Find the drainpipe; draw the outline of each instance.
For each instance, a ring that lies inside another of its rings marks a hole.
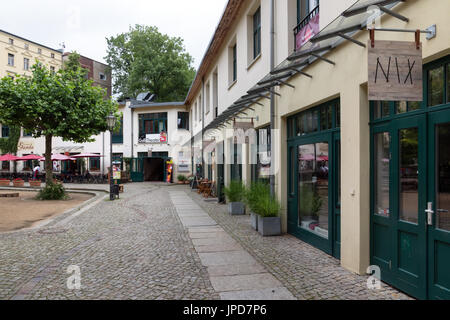
[[[135,109],[131,108],[131,104],[128,106],[131,110],[131,158],[134,158],[134,110]]]
[[[201,146],[202,166],[202,176],[204,179],[205,175],[205,166],[203,148],[203,141],[204,135],[203,137],[204,132],[205,110],[204,111],[205,99],[205,95],[204,78],[202,78],[202,94],[201,105],[201,109],[202,115],[201,113],[202,121],[202,127],[201,135],[202,137],[201,142]]]
[[[270,70],[272,71],[275,66],[275,49],[274,45],[275,37],[274,12],[274,0],[271,0],[270,3]],[[275,117],[275,96],[272,92],[270,95],[270,125],[271,133],[274,132],[276,118]],[[275,135],[271,134],[271,167],[274,171],[275,166],[275,153],[276,155],[275,146]],[[273,170],[270,174],[270,187],[271,195],[275,197],[275,175]]]

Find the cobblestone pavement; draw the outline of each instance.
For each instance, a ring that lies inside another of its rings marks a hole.
[[[355,274],[341,267],[339,260],[290,235],[286,235],[274,237],[262,237],[250,227],[250,216],[230,216],[227,212],[227,206],[218,204],[214,202],[205,202],[202,197],[185,186],[176,186],[176,190],[183,190],[197,202],[220,226],[246,249],[252,256],[269,270],[297,299],[362,299],[366,300],[385,299],[413,299],[382,282],[382,289],[376,290],[369,290],[366,285],[368,277]]]
[[[0,299],[195,299],[219,299],[212,287],[205,268],[201,263],[186,230],[182,226],[167,193],[168,189],[173,187],[143,183],[143,184],[126,184],[126,193],[122,194],[121,199],[111,203],[104,198],[81,214],[77,215],[72,218],[63,215],[39,229],[0,234]],[[67,289],[67,280],[72,274],[67,273],[67,268],[72,265],[79,266],[81,273],[81,290],[71,290]]]

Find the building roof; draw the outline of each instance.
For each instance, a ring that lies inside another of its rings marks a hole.
[[[186,104],[183,102],[159,102],[161,103],[155,102],[157,103],[144,101],[131,100],[131,103],[130,108],[133,109],[141,108],[156,107],[178,106],[183,106]]]
[[[22,37],[0,29],[0,32],[3,33],[8,34],[6,35],[12,36],[27,42],[30,43],[34,44],[41,47],[54,51],[62,54],[64,52],[60,51],[63,49],[54,49],[45,45],[43,45],[39,43],[32,41]]]
[[[202,82],[203,77],[207,73],[211,66],[217,53],[218,53],[222,45],[225,40],[230,28],[237,17],[241,8],[246,1],[244,0],[229,0],[226,6],[223,14],[202,60],[193,82],[186,97],[185,104],[190,104],[194,97]]]

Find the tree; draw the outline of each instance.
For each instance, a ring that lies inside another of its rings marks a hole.
[[[120,34],[107,40],[108,46],[106,60],[108,65],[112,68],[114,93],[123,97],[135,97],[140,93],[149,91],[156,95],[156,100],[160,102],[177,101],[184,101],[186,95],[195,76],[195,70],[192,66],[193,59],[185,50],[182,39],[178,37],[171,37],[160,33],[156,27],[137,25],[130,28],[129,32]]]
[[[16,154],[18,149],[18,145],[20,138],[21,128],[17,126],[13,126],[9,128],[9,137],[5,138],[0,138],[0,149],[1,153],[7,153]],[[16,162],[14,162],[14,172],[16,172]]]
[[[83,143],[93,141],[92,136],[107,130],[106,116],[112,112],[118,117],[117,104],[109,99],[105,99],[106,94],[104,90],[93,86],[91,81],[84,77],[85,73],[80,65],[73,68],[65,68],[55,73],[48,70],[38,61],[32,68],[32,77],[19,76],[14,80],[8,77],[0,79],[0,122],[8,125],[21,127],[31,133],[34,138],[45,137],[45,166],[47,187],[53,183],[52,164],[51,157],[53,137],[60,137],[66,141],[73,141],[77,143]]]

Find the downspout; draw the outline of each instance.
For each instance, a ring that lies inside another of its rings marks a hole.
[[[134,158],[134,110],[135,109],[131,108],[131,104],[130,103],[129,107],[131,110],[131,158]]]
[[[205,99],[205,95],[204,78],[202,78],[202,95],[201,104],[202,108],[201,109],[202,115],[201,113],[202,123],[202,129],[201,134],[202,138],[201,141],[201,145],[202,165],[202,176],[204,179],[205,175],[205,166],[203,149],[203,145],[204,135],[203,137],[204,132],[205,110],[204,111]]]
[[[275,164],[275,156],[276,152],[275,147],[275,138],[273,134],[274,131],[276,118],[275,117],[275,96],[272,90],[271,92],[270,97],[270,118],[271,140],[271,162],[270,183],[270,187],[271,195],[275,197],[275,170],[274,172]],[[274,44],[275,38],[274,5],[274,0],[270,0],[270,71],[273,71],[275,64],[275,49]]]

